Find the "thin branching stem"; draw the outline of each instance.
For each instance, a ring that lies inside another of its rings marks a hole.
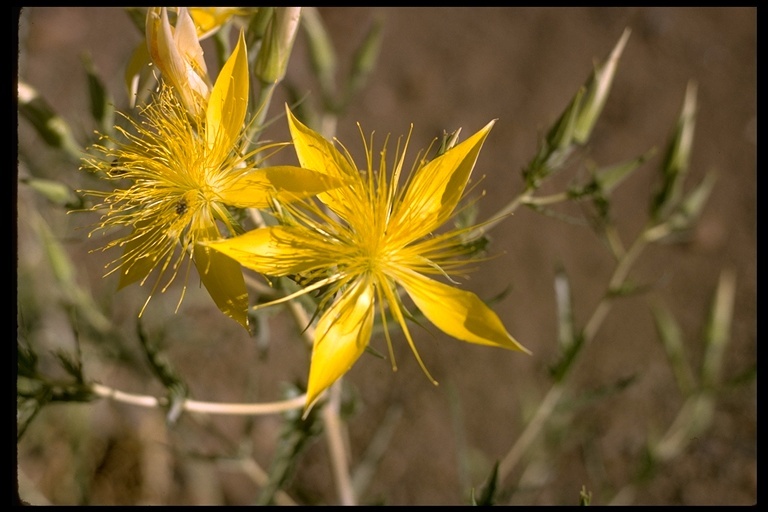
[[[594,338],[597,331],[602,324],[610,309],[615,298],[614,293],[623,285],[632,266],[647,243],[645,235],[641,234],[624,254],[619,257],[617,264],[611,276],[606,292],[586,324],[583,331],[584,341],[587,342]]]
[[[505,219],[517,209],[521,204],[525,204],[532,199],[535,189],[531,187],[529,187],[493,215],[490,220],[481,224],[471,231],[467,236],[467,240],[473,240],[480,237],[484,234],[489,231]]]
[[[539,434],[557,406],[567,387],[567,375],[573,372],[569,371],[564,373],[561,379],[553,383],[546,395],[539,405],[530,421],[500,463],[498,473],[500,482],[508,477]],[[651,239],[648,234],[660,228],[656,226],[647,229],[642,232],[626,252],[617,254],[617,264],[611,276],[605,293],[585,325],[582,334],[585,345],[593,339],[608,314],[615,298],[615,292],[624,284],[630,270],[637,258]],[[577,358],[575,358],[570,364],[571,370]]]

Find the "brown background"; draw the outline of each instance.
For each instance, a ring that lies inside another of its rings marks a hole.
[[[359,152],[358,120],[366,133],[403,135],[413,122],[412,148],[426,147],[434,137],[462,126],[464,138],[492,119],[499,119],[484,147],[475,171],[487,196],[479,203],[483,219],[521,191],[520,169],[533,157],[539,135],[554,121],[591,70],[593,59],[605,57],[627,26],[632,30],[610,97],[585,157],[602,165],[638,156],[651,147],[663,148],[680,109],[688,80],[698,83],[698,114],[688,190],[713,169],[719,177],[696,231],[684,244],[652,246],[630,274],[637,282],[650,284],[678,319],[694,369],[701,365],[701,332],[718,275],[725,267],[736,271],[737,287],[731,342],[723,363],[723,378],[732,378],[756,364],[756,8],[397,8],[320,9],[337,49],[342,73],[373,17],[383,15],[384,33],[380,59],[369,83],[339,120],[337,134],[347,147]],[[387,362],[364,356],[345,379],[360,402],[348,424],[352,463],[357,464],[388,411],[401,411],[392,439],[361,502],[411,505],[467,503],[468,488],[481,486],[494,460],[504,457],[549,384],[547,368],[556,359],[553,278],[557,264],[566,268],[574,289],[576,322],[583,325],[597,303],[613,267],[610,255],[588,228],[522,209],[492,232],[494,260],[481,266],[464,286],[487,298],[510,291],[495,308],[512,334],[535,353],[532,357],[466,344],[416,328],[419,351],[440,387],[429,385],[401,336],[395,336],[399,370],[393,374]],[[240,465],[192,458],[191,453],[232,454],[248,422],[238,418],[185,419],[173,429],[165,430],[160,412],[101,402],[82,406],[54,406],[44,410],[18,447],[22,497],[33,503],[73,504],[202,503],[248,504],[259,492]],[[593,503],[606,504],[632,477],[646,442],[666,430],[683,404],[655,332],[646,295],[618,302],[573,374],[572,405],[585,393],[634,375],[633,385],[594,403],[573,409],[543,435],[525,474],[514,474],[520,486],[507,501],[514,504],[575,504],[583,484],[593,493]],[[173,315],[177,294],[155,299],[147,320],[151,329],[164,329],[168,356],[187,379],[195,399],[242,402],[253,392],[265,401],[277,398],[281,382],[304,379],[307,359],[282,313],[271,319],[272,344],[263,360],[253,340],[221,318],[204,293],[193,286],[179,314]],[[121,71],[140,36],[120,9],[31,8],[22,17],[20,75],[70,121],[79,135],[91,132],[81,54],[89,53],[120,108],[126,108]],[[696,438],[634,497],[638,504],[751,504],[756,502],[756,388],[755,382],[722,390],[710,429]],[[78,277],[111,312],[114,322],[131,333],[144,290],[114,291],[115,280],[100,278],[105,256],[85,252],[102,244],[76,229],[94,219],[43,211],[75,259]],[[660,161],[658,154],[616,191],[613,211],[625,244],[641,230]],[[84,345],[86,373],[104,383],[137,393],[163,394],[146,372],[115,361],[118,348]],[[288,492],[302,503],[336,502],[322,438],[306,451]],[[242,450],[267,468],[280,426],[276,418],[257,418]],[[41,265],[35,281],[42,294],[48,278],[39,249],[19,214],[20,269]],[[303,33],[298,38],[287,79],[301,90],[317,90],[308,67]],[[75,187],[80,183],[75,170],[36,150],[32,156],[36,168]],[[52,313],[40,339],[49,347],[72,348],[72,337]],[[544,189],[554,193],[586,173],[583,166],[565,171]],[[20,120],[20,149],[40,147],[40,143]],[[45,204],[20,188],[20,208],[46,209]],[[579,207],[559,207],[561,214],[580,215]],[[279,114],[283,96],[274,101],[271,114]],[[120,350],[137,353],[136,346],[124,341]],[[385,352],[381,335],[371,344]],[[280,120],[274,138],[286,136]]]

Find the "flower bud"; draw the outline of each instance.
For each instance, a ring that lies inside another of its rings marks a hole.
[[[176,27],[172,27],[168,18],[167,8],[150,8],[147,13],[146,28],[147,45],[152,60],[168,82],[172,84],[188,111],[197,115],[202,114],[211,90],[211,86],[195,24],[186,8],[180,8],[177,15]]]
[[[284,8],[275,8],[273,15],[268,27],[255,63],[254,73],[263,83],[272,84],[279,82],[285,75],[288,62],[292,49],[299,23],[301,11],[301,7],[286,7]]]

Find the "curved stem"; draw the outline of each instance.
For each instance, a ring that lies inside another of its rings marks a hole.
[[[306,400],[306,395],[302,395],[283,401],[260,403],[228,403],[206,402],[188,399],[184,401],[182,409],[186,411],[226,415],[263,415],[279,413],[302,408]],[[95,383],[90,385],[90,390],[98,396],[133,405],[150,408],[166,406],[167,402],[164,398],[159,398],[152,396],[129,393]]]

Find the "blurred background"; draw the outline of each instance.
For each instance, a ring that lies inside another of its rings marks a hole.
[[[744,378],[756,365],[756,8],[321,8],[320,12],[337,51],[342,74],[373,20],[384,22],[380,58],[367,83],[338,121],[337,136],[355,154],[360,154],[358,123],[382,143],[386,134],[406,135],[412,122],[411,149],[425,148],[436,137],[461,127],[463,138],[498,118],[474,170],[486,195],[479,203],[479,220],[489,217],[523,189],[521,170],[535,154],[540,137],[552,125],[592,70],[593,62],[605,58],[628,26],[632,32],[620,61],[612,92],[583,157],[604,166],[638,156],[655,146],[658,153],[615,191],[611,212],[626,244],[644,227],[664,148],[678,118],[688,81],[698,84],[698,108],[688,190],[712,170],[719,177],[695,230],[681,242],[649,246],[632,271],[631,280],[650,287],[678,321],[690,365],[702,366],[704,327],[720,272],[735,271],[736,289],[730,342],[722,360],[722,382],[709,428],[687,441],[681,453],[635,488],[631,504],[756,504],[756,379]],[[582,214],[579,204],[557,209],[564,219],[522,208],[491,232],[491,261],[481,264],[464,286],[487,300],[507,292],[494,307],[511,333],[534,354],[530,356],[461,343],[433,330],[414,329],[420,353],[439,386],[429,384],[399,333],[394,336],[397,372],[384,360],[364,356],[344,379],[356,406],[347,417],[352,466],[364,459],[374,438],[387,443],[359,502],[399,505],[469,504],[470,489],[480,492],[495,462],[506,455],[552,382],[547,370],[558,358],[554,277],[561,266],[571,280],[576,325],[583,326],[604,292],[615,261],[589,226],[568,221]],[[87,404],[55,404],[41,410],[17,446],[20,495],[31,504],[250,504],[260,492],[258,467],[269,468],[282,427],[280,418],[185,417],[168,428],[162,412],[102,400]],[[582,486],[591,491],[593,504],[609,504],[635,479],[646,446],[670,428],[684,402],[657,335],[647,293],[618,300],[571,375],[569,393],[546,429],[502,486],[503,504],[577,504]],[[52,274],[32,224],[41,215],[74,262],[75,278],[126,334],[112,343],[81,343],[87,377],[125,391],[162,396],[164,391],[143,365],[134,322],[147,291],[135,286],[115,293],[116,279],[101,277],[111,254],[90,253],[105,241],[87,236],[94,214],[67,214],[19,184],[18,197],[19,305],[22,312],[34,309],[40,327],[30,334],[42,351],[73,350],[76,338],[51,286]],[[287,314],[276,311],[268,323],[270,343],[266,346],[223,317],[203,291],[192,285],[179,312],[174,314],[179,290],[154,298],[146,319],[147,329],[162,339],[165,356],[186,379],[193,399],[225,402],[277,399],[285,382],[304,382],[309,359]],[[86,54],[111,93],[117,110],[128,108],[122,72],[141,36],[121,8],[29,8],[22,11],[19,26],[19,77],[37,90],[70,125],[83,144],[93,132],[83,59]],[[336,503],[325,442],[317,437],[306,445],[286,492],[300,504]],[[56,179],[76,188],[84,186],[76,165],[48,151],[24,119],[19,118],[20,173]],[[311,102],[318,87],[308,62],[305,34],[299,32],[286,81]],[[555,193],[587,174],[583,165],[558,174],[542,191]],[[288,130],[278,118],[269,137],[285,141]],[[281,89],[269,115],[280,116],[286,96]],[[386,353],[383,335],[371,344]]]

